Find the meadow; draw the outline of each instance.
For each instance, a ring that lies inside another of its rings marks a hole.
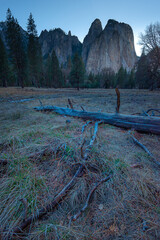
[[[0,89],[0,221],[1,239],[9,239],[9,235],[15,227],[30,216],[35,214],[50,201],[52,201],[63,188],[73,177],[78,167],[82,162],[82,145],[85,138],[84,151],[87,147],[94,133],[94,122],[89,123],[84,132],[82,129],[86,122],[81,119],[58,115],[52,112],[38,112],[34,110],[34,106],[51,105],[62,107],[69,107],[68,98],[71,100],[75,109],[93,112],[116,113],[116,95],[114,89],[85,89],[78,91],[74,89],[63,89],[19,88],[9,87]],[[51,211],[39,220],[34,221],[22,233],[12,238],[19,239],[76,239],[80,240],[117,239],[160,239],[160,170],[144,150],[135,144],[127,130],[106,124],[99,124],[95,141],[85,164],[85,169],[82,175],[78,177],[76,183],[63,200]],[[150,108],[160,109],[160,91],[154,91],[134,89],[130,90],[120,88],[121,100],[120,113],[134,115],[142,115]],[[160,161],[160,135],[141,133],[131,130],[132,134],[143,144],[147,147],[157,160]],[[107,176],[112,171],[112,178],[98,187],[91,198],[87,208],[76,221],[70,221],[72,216],[84,206],[88,194],[96,182]]]

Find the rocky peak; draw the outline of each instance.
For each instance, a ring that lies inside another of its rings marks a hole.
[[[102,31],[102,25],[100,20],[99,19],[95,19],[93,23],[92,23],[88,33],[84,39],[83,44],[82,59],[83,57],[84,62],[86,62],[90,46],[91,46],[92,42],[94,42],[95,39],[99,36]]]
[[[71,31],[69,31],[67,35],[62,29],[58,28],[54,29],[49,31],[49,32],[45,30],[46,31],[42,31],[40,35],[39,40],[41,46],[42,52],[43,57],[45,58],[50,54],[51,54],[53,50],[55,51],[59,61],[59,63],[65,66],[69,57],[74,55],[76,53],[74,52],[79,52],[81,54],[82,45],[76,36],[71,36]]]
[[[122,23],[118,23],[120,22],[110,19],[107,23],[104,30],[98,35],[94,38],[89,37],[89,33],[84,40],[82,52],[83,59],[85,63],[86,69],[88,73],[91,72],[95,74],[102,72],[106,69],[110,69],[116,73],[122,65],[128,72],[134,67],[136,60],[136,55],[134,45],[134,41],[133,32],[131,28],[128,24]],[[91,26],[90,30],[93,27]]]
[[[87,36],[85,37],[96,38],[102,31],[102,25],[100,20],[99,19],[95,19],[93,23],[92,23]]]

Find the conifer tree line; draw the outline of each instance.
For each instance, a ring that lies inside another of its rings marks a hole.
[[[27,33],[22,30],[17,20],[12,14],[9,8],[6,15],[6,43],[4,43],[0,35],[0,86],[6,87],[9,86],[18,86],[23,87],[27,86],[40,87],[46,87],[55,88],[68,87],[83,88],[97,88],[101,87],[106,88],[113,88],[117,86],[120,88],[150,88],[156,86],[152,72],[147,70],[150,62],[145,54],[144,50],[139,60],[135,70],[128,72],[122,67],[119,69],[118,73],[114,73],[111,69],[104,69],[102,73],[95,75],[91,73],[87,74],[85,70],[85,66],[79,53],[74,54],[76,55],[68,57],[67,67],[60,66],[54,49],[47,59],[43,60],[41,49],[38,38],[35,21],[31,13],[30,13],[27,24]]]

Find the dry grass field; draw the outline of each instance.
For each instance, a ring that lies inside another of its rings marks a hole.
[[[86,89],[78,91],[73,89],[65,89],[5,88],[0,88],[0,160],[7,161],[7,165],[0,164],[0,221],[1,239],[9,239],[9,232],[24,219],[35,213],[53,199],[72,178],[81,162],[81,147],[83,139],[86,138],[85,148],[93,135],[94,123],[89,124],[82,135],[82,128],[85,123],[82,119],[63,116],[52,113],[36,112],[33,108],[40,105],[40,100],[43,105],[53,105],[61,107],[67,107],[69,98],[71,99],[75,109],[81,110],[81,106],[87,111],[114,113],[116,108],[116,95],[114,89]],[[84,174],[78,178],[76,183],[64,200],[59,203],[56,209],[46,215],[41,219],[33,223],[20,235],[15,239],[71,239],[84,240],[115,239],[156,240],[160,239],[160,169],[152,162],[150,157],[138,146],[134,143],[127,130],[104,124],[100,124],[98,129],[98,133],[89,157],[85,163],[86,167]],[[160,108],[160,92],[144,90],[120,90],[121,96],[121,102],[120,113],[140,115],[149,108]],[[156,159],[160,162],[160,136],[156,135],[139,133],[132,131],[135,137],[149,149]],[[94,193],[88,207],[75,222],[70,221],[71,217],[81,209],[85,203],[87,196],[94,184],[111,172],[114,174],[111,180],[100,185]]]

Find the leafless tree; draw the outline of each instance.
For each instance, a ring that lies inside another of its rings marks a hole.
[[[150,76],[151,80],[151,86],[152,90],[154,87],[160,87],[160,24],[158,21],[157,23],[151,24],[150,25],[146,27],[145,32],[143,35],[141,32],[140,39],[140,45],[142,45],[146,54],[147,54],[148,62],[148,72]]]

